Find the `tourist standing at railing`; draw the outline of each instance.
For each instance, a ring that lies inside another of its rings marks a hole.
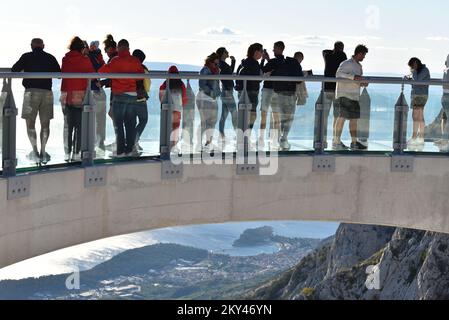
[[[219,129],[222,141],[223,147],[226,143],[225,130],[225,125],[229,114],[231,114],[232,120],[232,124],[235,131],[238,126],[238,115],[236,102],[234,96],[234,81],[230,80],[221,80],[222,88],[221,93],[222,107],[222,111],[219,125]],[[235,68],[236,64],[236,60],[234,56],[229,56],[229,52],[223,46],[217,50],[217,54],[220,58],[220,62],[219,66],[221,75],[233,75]],[[225,62],[229,57],[231,60],[231,65]]]
[[[360,83],[359,81],[363,80],[363,68],[361,63],[365,58],[369,48],[363,45],[358,45],[355,50],[354,56],[341,64],[336,73],[336,77],[345,79],[356,80],[352,83],[344,82],[338,82],[336,89],[337,93],[336,94],[340,111],[336,124],[336,135],[333,144],[334,150],[346,150],[349,148],[342,143],[341,137],[344,126],[346,120],[349,120],[350,133],[352,141],[351,146],[351,150],[366,150],[367,147],[358,141],[358,119],[360,119],[360,91],[362,86],[368,86],[368,83]]]
[[[92,80],[92,85],[91,87],[95,103],[96,121],[96,147],[103,152],[105,151],[106,125],[106,94],[99,81],[99,79]],[[89,46],[88,56],[95,70],[98,71],[105,63],[103,56],[99,47],[99,41],[92,41]]]
[[[445,65],[446,67],[444,71],[443,81],[445,82],[443,85],[443,89],[442,104],[444,112],[447,115],[445,116],[449,115],[449,54],[448,56]],[[442,141],[440,151],[445,152],[449,152],[449,123],[446,118],[446,120],[444,123],[444,127]]]
[[[261,108],[261,124],[258,144],[261,148],[265,145],[265,139],[267,120],[267,116],[271,110],[272,117],[270,127],[274,131],[270,133],[272,148],[273,150],[278,148],[279,143],[280,121],[280,113],[279,106],[277,102],[278,98],[274,90],[274,81],[265,81],[262,89]],[[279,41],[274,44],[273,48],[274,58],[270,60],[268,53],[264,52],[264,59],[269,61],[262,67],[263,73],[273,76],[278,76],[277,69],[284,63],[285,59],[283,53],[285,49],[285,45],[283,41]]]
[[[248,48],[247,57],[242,63],[240,68],[239,75],[246,76],[262,76],[263,72],[262,68],[264,64],[258,62],[264,57],[264,52],[263,45],[258,43],[254,43]],[[249,129],[252,130],[256,121],[257,117],[257,108],[259,101],[259,97],[260,85],[261,81],[247,81],[246,91],[249,99],[249,103],[253,106],[250,113]],[[238,80],[236,83],[236,88],[239,93],[239,104],[246,104],[246,99],[242,92],[244,88],[244,81]]]
[[[108,57],[108,62],[106,63],[110,63],[112,59],[118,56],[117,45],[112,35],[108,34],[103,42],[104,46],[104,50]],[[113,82],[109,79],[106,79],[101,81],[101,86],[107,88],[111,88],[111,83]],[[111,90],[110,99],[110,104],[109,115],[112,119],[112,108],[113,94]]]
[[[160,87],[159,96],[161,103],[171,103],[173,108],[172,117],[171,139],[171,143],[170,150],[175,153],[179,153],[178,143],[180,134],[179,135],[179,130],[181,122],[183,107],[187,105],[188,101],[187,92],[186,87],[183,81],[179,79],[171,79],[168,86],[166,80]],[[179,71],[176,66],[171,66],[168,71],[169,74],[179,74]],[[169,92],[170,96],[167,96]],[[169,89],[167,91],[167,86]]]
[[[201,147],[203,147],[206,151],[211,150],[214,133],[218,118],[218,107],[217,100],[221,93],[220,90],[219,80],[199,80],[199,92],[196,98],[196,102],[200,115],[201,120],[199,142]],[[214,53],[207,57],[204,67],[200,71],[200,75],[218,75],[220,72],[219,65],[220,61],[219,56],[215,53]],[[203,137],[206,134],[206,142],[203,146]]]
[[[116,142],[117,148],[116,157],[134,156],[133,150],[136,139],[136,114],[135,110],[140,107],[137,95],[137,88],[136,81],[141,79],[113,79],[111,83],[113,96],[112,107],[112,115],[116,137]],[[141,62],[137,58],[132,56],[130,52],[129,42],[124,39],[117,44],[118,55],[107,64],[100,68],[99,73],[139,73],[144,74],[144,69]]]
[[[151,81],[149,78],[145,78],[136,82],[139,106],[136,110],[136,112],[138,123],[136,127],[136,140],[134,148],[134,152],[139,152],[143,150],[139,143],[140,140],[148,122],[148,109],[147,102],[149,99],[149,95],[151,88]],[[133,56],[139,59],[145,72],[145,74],[149,74],[149,69],[145,66],[144,62],[146,58],[145,54],[141,49],[137,49],[133,51]]]
[[[29,155],[29,159],[37,163],[41,162],[45,164],[50,161],[50,156],[46,151],[46,147],[50,134],[50,122],[54,115],[54,100],[52,90],[52,79],[24,79],[22,83],[25,89],[22,112],[22,117],[26,122],[28,136],[33,149]],[[43,40],[36,38],[31,41],[31,46],[32,52],[23,54],[20,59],[16,62],[12,68],[12,72],[60,72],[61,70],[59,63],[53,55],[49,54],[44,51],[45,46]],[[41,148],[40,153],[37,144],[37,136],[35,124],[38,113],[39,113],[41,128],[40,136]]]
[[[304,106],[307,104],[307,100],[309,96],[306,83],[304,81],[296,85],[296,105],[299,106]],[[304,60],[304,54],[301,52],[296,52],[294,56],[294,57],[301,65]],[[313,74],[312,70],[306,71],[303,70],[303,73],[305,77],[306,77]]]
[[[291,147],[288,138],[293,123],[296,110],[296,89],[298,82],[294,81],[288,82],[282,82],[278,81],[274,83],[274,91],[277,95],[277,101],[280,114],[280,125],[279,142],[281,151],[289,151]],[[286,57],[283,63],[277,68],[276,75],[283,77],[303,77],[304,75],[300,64],[297,59],[290,57]]]
[[[425,145],[425,127],[424,108],[428,101],[429,89],[429,85],[412,85],[411,102],[411,107],[413,111],[413,134],[411,139],[408,143],[408,149],[420,148]],[[415,57],[410,59],[408,65],[411,69],[411,74],[410,78],[416,81],[426,81],[430,80],[430,70],[417,58]]]
[[[325,82],[323,88],[323,115],[324,121],[323,125],[324,135],[324,141],[327,142],[328,124],[330,111],[333,105],[333,141],[337,140],[336,139],[336,123],[339,116],[339,111],[338,104],[335,98],[336,86],[336,82]],[[344,51],[344,43],[338,40],[334,45],[334,50],[323,50],[323,57],[325,62],[325,66],[324,77],[335,78],[338,69],[341,63],[347,60],[347,56]]]
[[[81,160],[81,129],[83,107],[88,81],[87,79],[63,79],[61,89],[61,104],[67,120],[67,146],[65,160],[77,161]],[[69,51],[62,60],[62,73],[96,73],[89,58],[82,53],[86,48],[84,42],[78,37],[74,37],[69,46]]]

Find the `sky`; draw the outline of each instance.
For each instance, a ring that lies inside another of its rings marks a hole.
[[[214,2],[201,0],[179,1],[145,0],[103,2],[79,0],[75,1],[53,0],[43,0],[34,2],[19,0],[2,0],[3,7],[7,6],[9,10],[3,10],[0,22],[3,44],[0,59],[0,67],[10,67],[24,52],[29,51],[30,40],[35,37],[44,38],[46,49],[61,61],[71,37],[77,35],[89,41],[96,40],[102,41],[107,33],[112,33],[117,41],[123,38],[129,39],[132,49],[138,48],[146,51],[148,61],[169,62],[202,65],[205,57],[221,46],[225,46],[238,60],[244,58],[247,48],[251,43],[260,42],[271,52],[274,41],[283,40],[287,45],[286,54],[290,56],[299,50],[305,54],[304,68],[321,72],[323,68],[321,51],[332,46],[337,39],[345,42],[348,55],[352,54],[355,46],[361,42],[371,49],[364,63],[365,74],[388,73],[409,74],[407,63],[412,56],[418,56],[429,67],[432,73],[441,73],[449,50],[449,35],[447,27],[447,15],[449,4],[446,0],[430,0],[426,1],[406,0],[337,1],[327,0],[285,0],[269,1],[229,0],[225,2]]]

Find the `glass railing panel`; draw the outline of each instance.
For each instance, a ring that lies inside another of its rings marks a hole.
[[[135,133],[132,134],[136,137],[133,145],[126,150],[131,151],[117,156],[117,139],[114,127],[111,99],[111,88],[104,88],[104,95],[106,99],[105,108],[103,110],[103,98],[101,93],[100,99],[100,103],[97,107],[96,132],[96,160],[102,160],[134,158],[153,156],[159,156],[160,114],[159,88],[161,80],[153,80],[148,94],[148,98],[144,99],[130,96],[130,99],[136,100],[134,105],[131,108],[135,118]],[[122,124],[124,132],[126,138],[127,133],[124,124]]]
[[[447,141],[448,137],[446,131],[447,117],[443,107],[443,90],[441,86],[430,86],[427,93],[412,96],[410,86],[406,91],[406,97],[410,108],[408,117],[407,130],[407,140],[408,144],[406,152],[428,152],[430,153],[441,152],[445,153],[449,151]],[[421,133],[423,128],[425,133]]]
[[[361,87],[359,101],[339,96],[338,93],[328,92],[324,92],[324,109],[328,110],[327,127],[327,151],[350,152],[389,152],[393,151],[393,139],[394,131],[395,107],[402,88],[400,85],[385,85],[371,84],[367,87]],[[351,119],[356,122],[351,127]]]
[[[30,168],[49,165],[57,165],[66,163],[65,146],[64,132],[65,118],[60,100],[61,96],[61,79],[53,79],[53,91],[37,90],[25,90],[21,83],[21,80],[15,79],[13,83],[12,87],[18,113],[17,122],[17,135],[16,145],[18,165],[17,169]],[[42,130],[41,121],[45,122],[50,119],[50,130],[49,134],[46,130]],[[47,134],[48,138],[45,148],[44,153],[42,141],[45,141]],[[24,118],[28,119],[30,124],[28,127],[27,122]],[[35,123],[34,129],[31,125]],[[33,121],[36,116],[36,122]],[[33,150],[35,145],[37,149]]]
[[[295,111],[291,129],[288,138],[289,143],[291,146],[290,151],[314,151],[314,137],[315,115],[315,105],[320,95],[321,87],[321,83],[311,82],[304,82],[298,86],[293,99]],[[281,150],[283,150],[282,145],[282,136],[281,139]],[[281,111],[281,123],[283,115]],[[284,133],[282,129],[280,133]]]

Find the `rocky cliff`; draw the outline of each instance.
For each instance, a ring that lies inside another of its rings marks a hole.
[[[348,225],[343,223],[337,232],[336,237],[323,243],[320,247],[301,260],[298,265],[266,284],[249,292],[246,297],[252,299],[286,299],[311,300],[360,299],[364,300],[379,299],[387,300],[394,299],[420,299],[424,300],[449,299],[449,236],[429,232],[372,226]]]

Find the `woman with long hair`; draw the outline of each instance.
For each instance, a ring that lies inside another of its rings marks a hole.
[[[413,134],[411,139],[408,143],[408,148],[411,149],[424,147],[425,143],[425,129],[424,108],[428,101],[429,89],[429,85],[412,85],[411,103],[411,107],[413,111]],[[426,81],[430,80],[430,73],[428,68],[417,58],[415,57],[410,59],[408,65],[411,69],[412,74],[411,78],[416,81]]]
[[[196,103],[200,114],[201,122],[199,140],[199,144],[206,150],[211,150],[214,132],[218,119],[218,106],[217,99],[220,95],[219,80],[199,80],[199,92],[196,98]],[[218,75],[220,72],[219,66],[220,58],[217,53],[213,53],[206,58],[204,66],[199,73],[202,75]],[[203,147],[203,135],[206,135],[206,141]]]
[[[81,121],[84,99],[88,83],[88,79],[63,79],[61,90],[61,104],[63,107],[63,111],[67,121],[67,131],[64,135],[67,140],[65,141],[66,147],[66,153],[65,160],[77,161],[81,160]],[[89,58],[82,53],[86,50],[84,42],[78,37],[74,37],[71,41],[69,47],[69,51],[62,60],[62,73],[96,73]]]
[[[263,75],[262,64],[258,61],[263,58],[264,54],[264,50],[262,44],[254,43],[248,49],[247,55],[247,59],[243,60],[242,64],[239,68],[239,75],[252,76],[259,76]],[[259,101],[259,97],[260,85],[261,81],[247,81],[247,87],[246,87],[249,100],[252,106],[250,115],[250,119],[249,128],[252,130],[256,121],[257,115],[257,108]],[[236,87],[239,92],[240,99],[239,104],[245,104],[244,97],[241,93],[243,89],[244,83],[243,81],[239,80]]]

